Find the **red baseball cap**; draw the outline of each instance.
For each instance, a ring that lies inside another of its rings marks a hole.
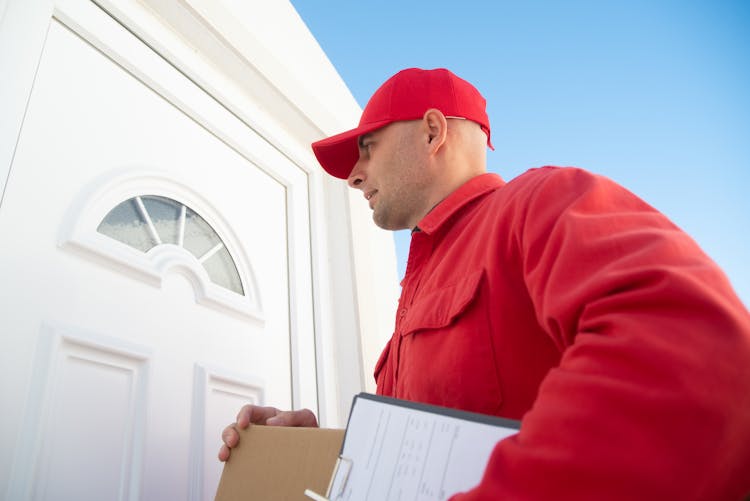
[[[332,176],[346,180],[359,158],[358,137],[397,121],[421,119],[426,111],[431,108],[439,109],[446,117],[464,118],[478,123],[487,136],[487,144],[491,149],[489,120],[485,110],[486,101],[474,86],[444,68],[428,70],[416,68],[409,68],[396,73],[377,89],[367,104],[362,114],[358,127],[313,143],[312,148],[316,157],[324,169]]]

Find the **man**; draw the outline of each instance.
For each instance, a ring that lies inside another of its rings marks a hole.
[[[492,146],[484,99],[472,85],[446,70],[407,69],[394,75],[379,88],[368,103],[357,128],[312,144],[323,169],[361,191],[369,202],[375,223],[384,229],[413,229],[409,260],[392,337],[374,370],[380,394],[522,420],[520,433],[497,444],[479,486],[455,500],[503,499],[546,500],[688,499],[737,500],[750,493],[750,316],[717,266],[688,237],[661,214],[614,182],[575,168],[535,168],[508,183],[486,171],[486,146]],[[317,426],[315,416],[308,410],[281,412],[276,409],[246,406],[224,433],[220,459],[225,460],[238,439],[235,429],[254,422],[278,425]]]

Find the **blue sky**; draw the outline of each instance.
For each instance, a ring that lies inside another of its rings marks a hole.
[[[690,234],[727,274],[746,305],[750,305],[750,107],[750,2],[738,0],[716,1],[460,1],[383,1],[379,2],[292,0],[293,4],[361,106],[387,77],[404,67],[446,67],[473,83],[487,99],[495,152],[488,151],[488,169],[509,180],[528,169],[543,165],[574,165],[610,177],[645,199]],[[400,276],[403,276],[410,235],[406,232],[395,232]]]

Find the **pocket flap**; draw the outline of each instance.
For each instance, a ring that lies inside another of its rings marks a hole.
[[[470,305],[476,295],[484,273],[483,269],[469,273],[457,282],[451,285],[437,289],[421,295],[419,300],[410,307],[401,329],[401,335],[405,336],[419,330],[443,328],[447,326]]]

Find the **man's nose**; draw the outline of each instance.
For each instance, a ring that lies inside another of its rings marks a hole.
[[[364,176],[363,169],[361,169],[361,161],[358,161],[354,166],[347,180],[348,185],[352,188],[356,188],[359,189],[364,181]]]

